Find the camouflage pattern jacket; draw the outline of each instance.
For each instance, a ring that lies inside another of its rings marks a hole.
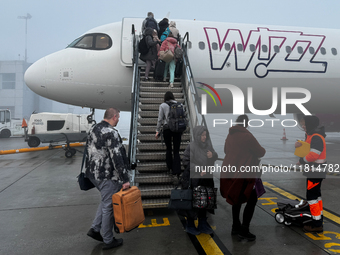
[[[128,160],[125,148],[122,143],[121,138],[117,130],[112,127],[109,123],[103,120],[103,121],[95,125],[90,129],[87,140],[87,155],[85,164],[87,177],[98,181],[107,180],[115,180],[122,184],[130,181],[128,173],[129,169],[129,160]]]

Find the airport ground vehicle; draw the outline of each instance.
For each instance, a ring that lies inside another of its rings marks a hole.
[[[86,141],[87,133],[92,125],[88,123],[87,118],[87,114],[53,113],[44,112],[42,113],[38,113],[32,114],[28,123],[28,129],[27,134],[25,139],[30,147],[37,147],[41,143],[49,143],[66,141],[67,143],[72,142],[79,142]]]
[[[6,109],[0,109],[0,137],[3,138],[8,138],[13,135],[24,135],[24,130],[22,127],[22,120],[20,119],[11,118],[11,114],[10,110]]]

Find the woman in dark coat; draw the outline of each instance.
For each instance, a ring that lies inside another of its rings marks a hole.
[[[151,67],[151,66],[155,67],[155,63],[158,57],[158,54],[157,45],[161,42],[158,40],[155,41],[153,35],[154,30],[152,28],[148,27],[145,30],[145,35],[146,45],[147,45],[149,49],[148,52],[144,55],[140,54],[140,59],[145,62],[146,62],[145,79],[143,80],[148,81],[149,79],[149,74]]]
[[[232,231],[232,236],[237,234],[242,238],[252,242],[257,237],[249,232],[249,227],[255,208],[257,201],[257,195],[255,187],[256,177],[256,173],[241,172],[241,167],[252,166],[259,166],[259,158],[264,156],[266,151],[258,142],[254,136],[247,130],[248,124],[248,119],[247,115],[240,115],[236,122],[245,124],[239,124],[230,128],[229,133],[226,139],[224,150],[226,155],[223,161],[222,168],[233,167],[237,171],[233,172],[225,172],[221,171],[220,186],[221,195],[225,198],[228,203],[232,205],[233,222]],[[242,203],[247,203],[243,215],[243,223],[240,222],[239,216]]]
[[[194,137],[194,141],[191,142],[186,149],[183,156],[183,164],[185,168],[182,179],[182,189],[188,189],[190,180],[191,180],[191,188],[198,187],[196,186],[214,187],[213,177],[204,176],[208,174],[204,172],[195,171],[196,166],[204,167],[213,166],[218,156],[213,148],[209,137],[209,133],[205,126],[196,126],[193,131]],[[187,218],[186,232],[191,233],[189,234],[197,235],[201,233],[212,234],[213,231],[207,222],[206,209],[197,209],[195,210],[182,212]],[[195,227],[194,220],[197,216],[198,220],[198,228]]]

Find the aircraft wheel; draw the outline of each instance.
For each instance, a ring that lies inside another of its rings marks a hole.
[[[31,147],[36,147],[40,145],[40,139],[38,137],[32,136],[30,138],[29,136],[28,145]]]
[[[73,154],[74,155],[71,151],[72,150],[68,150],[65,152],[65,156],[68,158],[72,158]]]
[[[8,138],[12,135],[11,134],[10,130],[6,129],[3,129],[0,134],[0,137],[7,138]]]
[[[276,213],[274,217],[275,217],[276,222],[280,224],[284,223],[285,219],[283,214],[278,212],[279,213]]]

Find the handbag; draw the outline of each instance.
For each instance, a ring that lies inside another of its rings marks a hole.
[[[164,51],[160,51],[159,54],[159,59],[160,59],[167,63],[171,62],[174,58],[174,54],[173,53],[170,49],[169,44],[169,42],[167,42],[168,44],[168,49]]]
[[[216,205],[217,197],[217,188],[208,187],[202,186],[198,186],[193,189],[193,208],[204,209],[210,210],[215,209],[217,209],[217,203]]]
[[[190,189],[190,185],[188,189],[178,189],[178,185],[175,189],[171,190],[171,194],[170,199],[168,206],[169,209],[182,210],[191,210],[192,208],[192,203],[193,193],[191,187]]]
[[[255,185],[255,190],[258,198],[262,196],[265,192],[266,194],[266,191],[262,182],[261,178],[256,178]]]
[[[86,157],[87,157],[87,144],[86,142],[86,146],[84,150],[82,164],[80,171],[80,173],[77,177],[80,189],[86,191],[95,187],[95,185],[91,182],[89,178],[88,179],[83,171],[82,173],[82,171]]]

